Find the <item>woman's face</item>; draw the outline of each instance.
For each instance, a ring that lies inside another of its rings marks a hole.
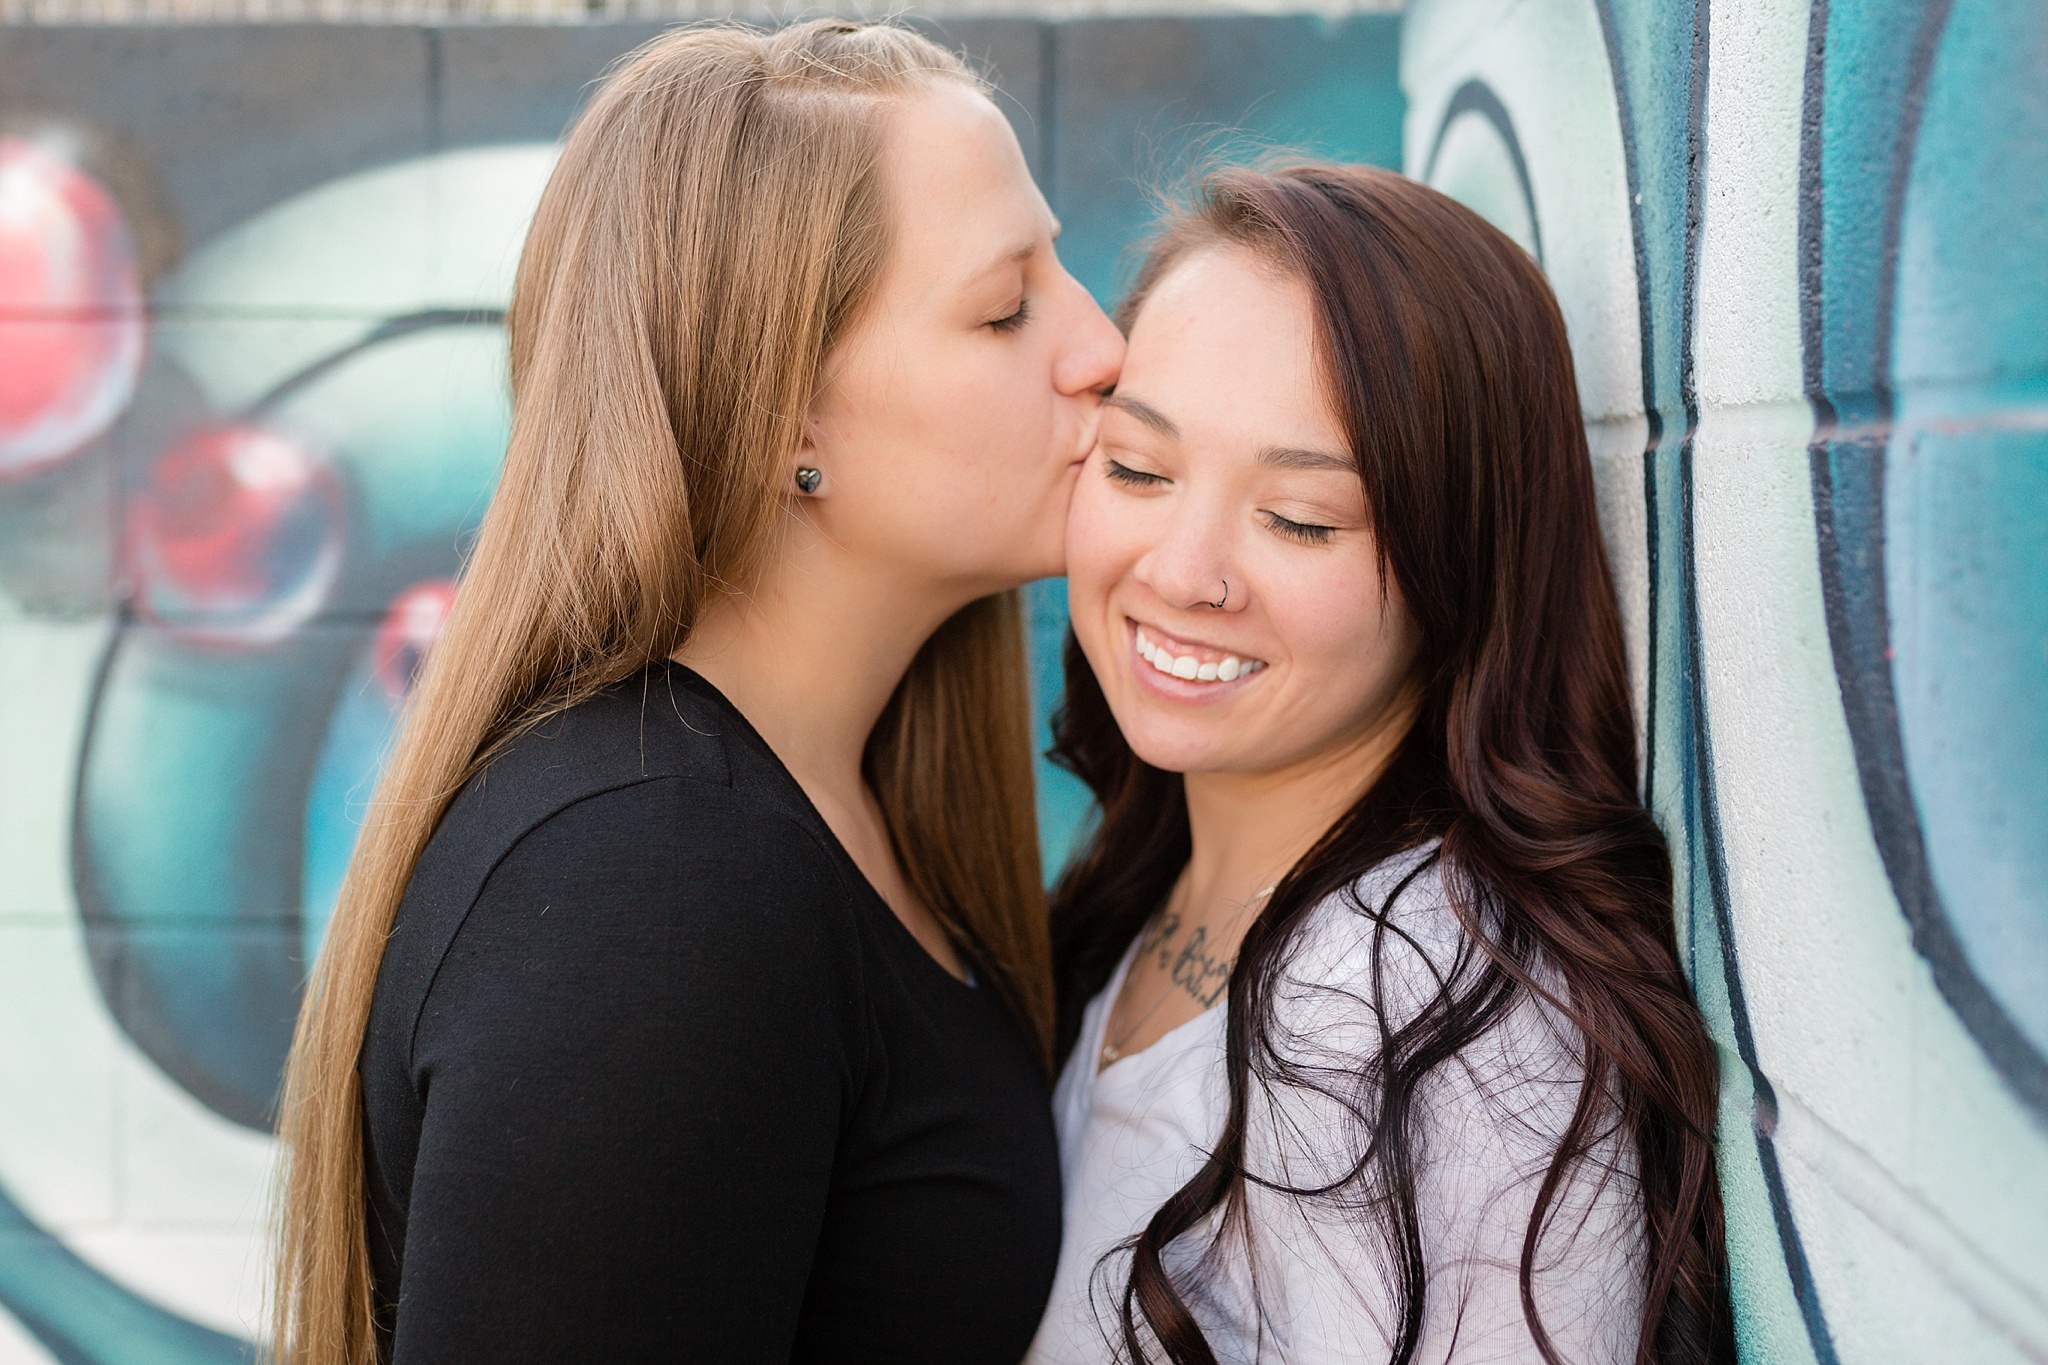
[[[1343,433],[1321,386],[1311,301],[1305,286],[1239,247],[1210,247],[1189,254],[1158,283],[1134,321],[1124,369],[1070,507],[1068,578],[1073,627],[1123,733],[1139,758],[1168,771],[1265,773],[1329,760],[1366,741],[1394,714],[1417,650],[1416,632],[1394,584],[1381,578],[1360,482]]]
[[[1124,341],[1089,294],[1060,265],[1053,246],[1057,227],[1006,120],[987,98],[961,85],[943,82],[892,107],[883,147],[892,236],[890,255],[867,310],[829,360],[802,460],[819,468],[824,478],[810,511],[825,533],[846,550],[894,569],[907,587],[936,580],[973,597],[1062,571],[1067,502],[1093,439],[1103,391],[1116,380]]]

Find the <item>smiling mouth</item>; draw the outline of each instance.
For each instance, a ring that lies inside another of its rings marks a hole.
[[[1137,652],[1155,671],[1181,680],[1202,683],[1228,683],[1249,676],[1266,668],[1266,662],[1255,658],[1246,658],[1176,641],[1155,642],[1141,625],[1134,628]]]

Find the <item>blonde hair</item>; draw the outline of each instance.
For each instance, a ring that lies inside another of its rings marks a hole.
[[[514,419],[503,472],[445,631],[426,666],[359,843],[298,1023],[283,1092],[273,1359],[293,1365],[364,1365],[377,1353],[357,1065],[387,937],[416,862],[455,792],[521,731],[672,654],[712,596],[750,584],[788,514],[784,485],[826,357],[871,294],[889,243],[879,152],[886,102],[934,81],[980,82],[958,58],[905,29],[822,20],[767,33],[738,25],[694,26],[656,38],[621,63],[576,123],[528,231],[509,318]],[[865,764],[911,886],[993,978],[1048,1050],[1052,995],[1034,817],[1021,613],[1014,593],[974,602],[944,625],[917,656],[869,741]]]

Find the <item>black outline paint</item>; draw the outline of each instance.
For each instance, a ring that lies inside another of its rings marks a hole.
[[[1531,227],[1533,254],[1539,265],[1544,261],[1540,222],[1525,158],[1509,112],[1491,87],[1477,77],[1468,80],[1454,92],[1440,120],[1423,173],[1424,181],[1432,181],[1437,160],[1450,126],[1462,115],[1472,113],[1484,119],[1502,140],[1509,154]]]
[[[137,641],[138,614],[131,596],[124,594],[118,602],[116,620],[93,673],[70,795],[70,872],[81,918],[88,930],[92,970],[103,1002],[121,1032],[183,1089],[220,1118],[257,1132],[271,1132],[275,1124],[275,1092],[261,1099],[212,1073],[132,999],[124,978],[129,944],[145,927],[114,906],[96,870],[92,833],[99,823],[92,814],[91,791],[101,739],[100,726],[117,659]],[[301,366],[227,421],[257,421],[348,361],[380,345],[429,330],[502,324],[503,309],[430,309],[388,318],[354,341]],[[245,938],[260,932],[274,938],[278,949],[295,960],[303,942],[303,903],[295,896],[288,914],[258,924],[235,924]],[[309,702],[331,716],[342,676],[325,677],[309,664],[278,676],[271,685],[286,686],[305,676],[323,676],[324,682],[308,691]],[[302,993],[304,964],[299,962],[288,971]],[[310,763],[302,780],[311,781]]]
[[[1801,156],[1800,239],[1803,369],[1817,424],[1809,455],[1821,578],[1832,656],[1866,810],[1893,893],[1909,926],[1914,949],[1928,963],[1938,990],[2001,1078],[2037,1117],[2048,1121],[2048,1062],[1978,975],[1944,909],[1932,875],[1906,763],[1890,656],[1891,637],[1885,564],[1884,509],[1887,455],[1895,414],[1890,351],[1904,207],[1932,70],[1953,0],[1931,0],[1914,38],[1886,186],[1868,396],[1873,418],[1857,435],[1842,439],[1834,396],[1826,392],[1825,323],[1821,294],[1825,223],[1820,140],[1825,44],[1810,44]],[[1814,24],[1825,25],[1828,0],[1814,0]],[[1854,469],[1854,478],[1837,480],[1836,460]],[[1844,522],[1857,528],[1851,536],[1841,534]]]
[[[427,330],[464,326],[500,326],[507,316],[503,309],[431,309],[392,317],[378,324],[360,338],[316,360],[278,382],[247,407],[244,420],[260,417],[281,405],[360,353],[384,343]]]
[[[1811,0],[1801,114],[1797,220],[1802,367],[1806,393],[1815,402],[1817,430],[1832,429],[1837,415],[1825,395],[1822,248],[1824,224],[1824,191],[1822,165],[1825,102],[1825,50],[1830,0]]]
[[[1659,531],[1654,508],[1654,457],[1662,442],[1663,421],[1655,401],[1655,343],[1648,250],[1640,209],[1642,200],[1632,104],[1623,75],[1623,61],[1610,0],[1595,0],[1620,125],[1637,295],[1640,373],[1646,429],[1642,458],[1643,494],[1647,514],[1645,537],[1647,579],[1647,653],[1642,798],[1647,806],[1653,798],[1655,770],[1654,718],[1657,713],[1657,671],[1655,657],[1659,623],[1657,582],[1660,556]],[[1692,967],[1691,943],[1687,943],[1688,969]]]
[[[1728,892],[1725,850],[1720,827],[1710,728],[1704,696],[1704,655],[1696,608],[1692,466],[1693,442],[1689,435],[1680,450],[1680,483],[1684,570],[1686,668],[1692,745],[1687,755],[1691,790],[1696,793],[1696,834],[1704,848],[1710,900],[1738,1052],[1750,1075],[1754,1094],[1752,1132],[1792,1291],[1818,1365],[1838,1365],[1839,1360],[1785,1185],[1773,1138],[1778,1107],[1774,1088],[1760,1065],[1743,987]]]
[[[1679,604],[1681,633],[1679,741],[1685,769],[1681,811],[1687,826],[1687,858],[1701,851],[1736,1050],[1751,1077],[1755,1095],[1752,1132],[1786,1269],[1818,1365],[1838,1365],[1838,1358],[1786,1190],[1772,1137],[1777,1110],[1775,1091],[1759,1065],[1734,939],[1704,689],[1703,657],[1696,604],[1692,471],[1698,412],[1694,375],[1693,339],[1705,165],[1708,17],[1705,0],[1695,0],[1689,74],[1684,257],[1678,342],[1679,390],[1686,424],[1677,449],[1682,583]],[[1664,435],[1657,401],[1654,316],[1636,158],[1633,118],[1611,0],[1595,0],[1622,123],[1637,270],[1642,356],[1643,405],[1651,423],[1643,459],[1650,583],[1648,734],[1644,798],[1654,799],[1660,635],[1661,512],[1656,463]],[[1698,866],[1689,869],[1688,882],[1693,885]],[[1697,981],[1697,956],[1689,964]],[[1694,954],[1696,931],[1686,948]]]
[[[1820,1365],[1838,1365],[1838,1357],[1785,1186],[1767,1116],[1776,1116],[1775,1092],[1759,1062],[1741,976],[1728,889],[1725,849],[1719,819],[1696,592],[1692,466],[1699,415],[1695,368],[1694,342],[1706,164],[1709,15],[1707,0],[1695,0],[1688,105],[1685,255],[1679,347],[1679,385],[1687,426],[1679,451],[1684,590],[1682,596],[1686,650],[1686,700],[1692,734],[1690,788],[1696,795],[1696,838],[1702,844],[1738,1053],[1750,1073],[1757,1098],[1752,1131],[1789,1279],[1811,1347]]]

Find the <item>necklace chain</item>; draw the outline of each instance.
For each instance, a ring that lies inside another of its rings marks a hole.
[[[1131,1041],[1174,994],[1171,981],[1139,1018],[1122,1028],[1113,1040],[1106,1040],[1100,1053],[1100,1066],[1109,1066],[1127,1055],[1123,1049]],[[1278,887],[1276,881],[1262,889],[1246,902],[1232,922],[1264,903]],[[1121,1002],[1121,990],[1118,1002],[1112,1003],[1111,1014],[1115,1013],[1115,1003]]]

